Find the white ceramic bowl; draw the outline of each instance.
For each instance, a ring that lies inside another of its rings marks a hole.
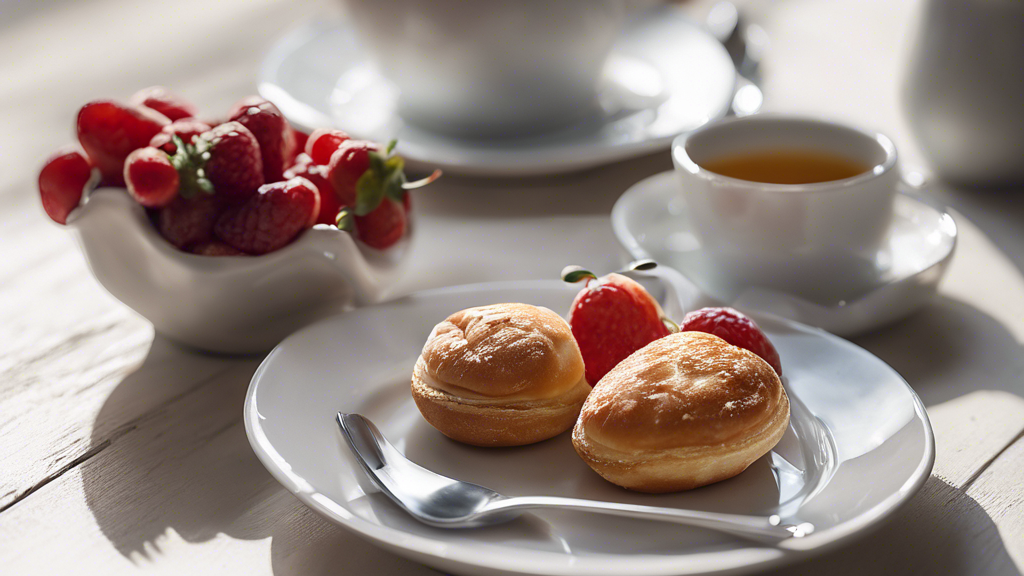
[[[143,209],[120,188],[103,188],[93,191],[85,203],[70,214],[67,223],[77,237],[88,264],[97,280],[116,298],[152,322],[158,332],[188,346],[224,353],[255,353],[269,350],[287,335],[317,319],[344,309],[382,301],[409,257],[409,233],[394,247],[382,252],[356,242],[349,233],[324,225],[316,226],[280,250],[261,256],[217,257],[201,256],[179,251],[160,236]]]

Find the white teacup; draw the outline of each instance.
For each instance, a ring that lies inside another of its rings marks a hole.
[[[765,287],[813,297],[872,284],[885,264],[882,251],[892,219],[894,198],[899,181],[896,148],[886,136],[820,120],[763,115],[723,121],[677,138],[672,147],[672,155],[691,219],[691,226],[701,244],[704,274],[702,289],[729,302],[750,286]],[[774,150],[809,151],[833,155],[863,165],[865,171],[845,179],[799,184],[780,184],[743,180],[714,173],[702,167],[718,159]]]
[[[405,121],[436,132],[462,136],[485,137],[536,133],[561,128],[596,112],[596,97],[603,66],[625,21],[627,0],[347,0],[348,12],[364,45],[382,72],[399,90],[399,113]]]

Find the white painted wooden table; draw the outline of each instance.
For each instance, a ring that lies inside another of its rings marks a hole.
[[[209,356],[184,350],[154,334],[150,325],[104,292],[91,277],[69,235],[45,219],[33,184],[38,164],[48,151],[71,140],[73,116],[82,102],[99,97],[126,97],[139,87],[162,82],[213,111],[224,110],[240,96],[254,91],[253,74],[263,52],[282,29],[305,17],[337,11],[333,2],[271,0],[179,0],[173,3],[138,3],[122,0],[32,3],[0,0],[0,233],[0,570],[4,574],[99,573],[225,574],[426,574],[432,571],[376,549],[305,509],[263,470],[248,446],[241,424],[242,396],[259,359]],[[927,193],[957,209],[962,241],[939,297],[926,309],[898,325],[856,340],[903,374],[927,404],[938,440],[934,473],[921,492],[884,527],[847,546],[785,571],[800,574],[1020,574],[1024,562],[1024,190],[979,191],[935,185]],[[404,291],[473,281],[554,277],[567,261],[609,271],[622,261],[607,218],[615,198],[632,183],[671,166],[664,153],[583,173],[541,180],[471,180],[448,178],[419,199],[415,266],[402,285]],[[744,2],[749,17],[763,25],[773,41],[765,67],[768,109],[826,115],[885,132],[896,141],[906,166],[923,166],[899,108],[899,91],[918,6],[913,0]]]

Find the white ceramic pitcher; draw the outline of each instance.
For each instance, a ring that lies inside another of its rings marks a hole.
[[[984,185],[1024,184],[1024,0],[926,0],[916,46],[911,59],[905,95],[905,106],[910,125],[922,149],[935,170],[941,177],[956,182]]]

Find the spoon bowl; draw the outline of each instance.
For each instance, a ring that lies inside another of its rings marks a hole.
[[[506,497],[488,488],[450,478],[426,469],[408,460],[387,440],[370,420],[358,414],[338,413],[337,420],[346,441],[370,479],[382,492],[417,520],[429,525],[445,528],[473,528],[506,522],[517,517],[525,510],[544,508],[582,511],[686,524],[724,532],[760,542],[775,543],[793,538],[800,538],[814,532],[813,524],[793,519],[784,520],[779,516],[749,516],[546,496]]]

